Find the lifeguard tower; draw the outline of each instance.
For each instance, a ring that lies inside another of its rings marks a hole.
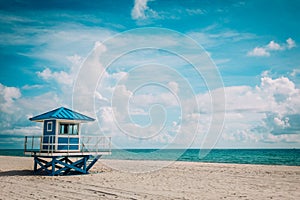
[[[71,110],[67,108],[62,107],[31,118],[29,120],[43,123],[43,136],[25,136],[24,153],[33,157],[34,157],[34,174],[38,174],[41,173],[54,176],[57,175],[83,174],[87,174],[89,170],[97,161],[102,155],[107,155],[111,154],[111,137],[95,136],[82,136],[80,129],[81,123],[93,121],[95,119]]]

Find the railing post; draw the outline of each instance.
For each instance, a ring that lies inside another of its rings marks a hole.
[[[52,147],[51,151],[52,149],[51,154],[52,156],[55,148],[56,143],[54,142],[55,136],[56,135],[52,136],[54,135],[51,135],[52,139]]]
[[[94,137],[96,138],[96,142],[94,146],[95,149],[96,147],[96,151],[98,154],[99,144],[101,141],[101,137]]]
[[[81,144],[80,148],[82,153],[84,150],[84,145],[83,140],[84,142],[84,137],[82,136],[80,136],[80,146]]]
[[[109,137],[109,152],[111,152],[111,137]]]
[[[34,142],[34,136],[32,136],[32,146],[31,150],[33,150]]]
[[[50,152],[50,136],[48,136],[48,155]]]
[[[68,133],[68,143],[67,148],[68,146],[67,152],[69,155],[70,142],[70,135]]]
[[[39,152],[41,152],[43,147],[42,144],[43,140],[43,136],[40,136],[40,148]]]
[[[81,137],[78,136],[78,147],[80,153],[81,151]]]
[[[24,152],[26,152],[27,148],[27,136],[25,136],[24,147]]]

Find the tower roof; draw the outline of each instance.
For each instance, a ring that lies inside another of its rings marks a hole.
[[[71,110],[67,108],[63,107],[61,107],[54,110],[41,114],[31,118],[29,118],[29,120],[34,121],[41,122],[48,119],[62,119],[69,120],[88,121],[94,121],[95,119]]]

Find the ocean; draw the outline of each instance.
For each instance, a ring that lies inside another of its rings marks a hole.
[[[108,159],[140,160],[173,160],[193,162],[225,163],[246,164],[278,165],[300,166],[300,149],[214,149],[209,152],[205,157],[199,159],[199,149],[189,149],[185,150],[175,149],[166,149],[162,150],[154,149],[127,149],[123,150],[112,150],[112,154],[109,156],[103,156],[103,158]],[[0,149],[0,155],[13,156],[24,156],[23,150],[17,149]]]

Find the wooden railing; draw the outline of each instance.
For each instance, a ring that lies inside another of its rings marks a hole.
[[[48,136],[25,136],[24,147],[24,152],[42,152],[46,153],[51,154],[58,152],[63,152],[70,153],[79,152],[83,153],[90,152],[97,154],[103,152],[111,152],[111,137],[97,136],[80,136],[82,137],[74,136],[67,136],[61,135],[57,136],[52,135]],[[68,142],[61,143],[63,142],[58,142],[58,138],[64,138]],[[78,139],[78,142],[74,142],[74,139]],[[75,150],[74,148],[75,145]]]

